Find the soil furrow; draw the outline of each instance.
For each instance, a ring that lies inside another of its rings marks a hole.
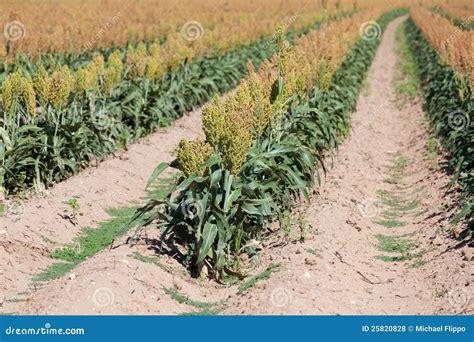
[[[43,198],[34,197],[17,205],[14,213],[0,217],[0,233],[3,240],[27,246],[34,246],[42,250],[51,250],[69,243],[80,234],[82,227],[95,227],[100,222],[111,218],[106,210],[110,208],[127,207],[140,202],[145,195],[145,186],[149,176],[158,163],[172,160],[175,147],[182,138],[193,139],[202,135],[199,109],[177,120],[165,131],[155,133],[130,146],[127,151],[123,151],[94,167],[90,167],[50,189]],[[23,248],[10,252],[2,247],[0,251],[0,273],[5,280],[0,286],[1,290],[0,302],[10,300],[30,286],[31,279],[54,261],[46,254],[30,248]],[[78,209],[73,221],[70,219],[72,210],[70,205],[63,203],[77,196]]]
[[[226,287],[205,278],[193,279],[180,263],[179,250],[166,255],[161,254],[155,229],[147,230],[147,237],[134,246],[123,244],[125,236],[114,243],[114,248],[104,250],[83,262],[61,278],[42,283],[43,287],[23,294],[2,306],[5,312],[56,314],[181,314],[191,312],[233,314],[406,314],[473,313],[473,302],[469,299],[474,286],[472,264],[467,260],[464,248],[445,250],[459,243],[451,238],[453,227],[448,224],[450,205],[455,201],[455,194],[445,192],[450,177],[443,172],[443,157],[427,158],[430,152],[425,145],[430,137],[419,99],[400,105],[394,84],[398,69],[395,32],[405,18],[398,18],[387,27],[370,72],[365,90],[359,99],[356,111],[353,115],[350,135],[342,144],[335,158],[334,165],[311,204],[301,204],[289,226],[263,243],[267,248],[258,254],[259,264],[252,273],[258,277]],[[150,139],[150,144],[131,149],[124,158],[111,160],[110,165],[79,176],[55,188],[56,208],[80,184],[88,184],[79,195],[79,201],[95,204],[80,219],[82,225],[105,218],[102,211],[113,203],[126,203],[141,196],[146,179],[158,162],[172,158],[170,152],[182,136],[190,138],[200,134],[198,112],[179,121],[166,133]],[[68,231],[64,223],[55,218],[55,226],[34,231],[22,229],[38,241],[44,231],[61,242],[68,242],[74,234]],[[142,157],[143,165],[135,159],[140,148]],[[118,190],[117,184],[123,184],[128,190]],[[30,221],[35,219],[36,211],[30,213]],[[22,234],[9,232],[19,240]],[[253,262],[244,258],[243,263],[248,266]],[[42,206],[52,205],[46,198]],[[92,177],[96,182],[88,183],[87,177]],[[118,178],[112,175],[120,170]]]

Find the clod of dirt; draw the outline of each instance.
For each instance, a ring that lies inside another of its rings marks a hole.
[[[464,262],[465,261],[474,261],[474,253],[473,248],[468,248],[468,247],[463,250],[462,251],[461,253],[463,257]]]

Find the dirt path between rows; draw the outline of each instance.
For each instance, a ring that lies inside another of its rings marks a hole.
[[[42,198],[34,197],[24,202],[13,203],[13,210],[5,216],[0,216],[0,275],[3,279],[0,283],[0,310],[3,303],[7,306],[8,301],[16,302],[15,295],[24,292],[30,285],[32,277],[53,262],[48,252],[69,243],[80,233],[82,227],[96,227],[97,223],[111,218],[106,210],[110,208],[128,207],[135,203],[143,203],[145,184],[156,165],[163,161],[172,161],[172,154],[179,141],[184,138],[193,139],[203,135],[200,123],[200,108],[177,120],[163,132],[157,132],[130,146],[127,151],[122,151],[96,166],[91,166],[80,173],[56,185]],[[69,200],[76,196],[80,214],[76,216],[75,221],[69,219],[71,208],[62,202]]]
[[[446,238],[452,230],[446,219],[448,213],[439,208],[449,199],[442,197],[449,178],[440,171],[431,170],[433,161],[427,159],[426,143],[428,139],[426,129],[422,124],[424,116],[420,103],[407,103],[399,109],[393,84],[397,68],[395,30],[405,18],[398,18],[388,26],[370,71],[368,82],[369,94],[361,96],[352,119],[351,135],[342,145],[319,197],[307,210],[305,215],[314,234],[302,244],[294,244],[277,252],[272,251],[271,259],[282,264],[283,271],[277,273],[261,288],[231,303],[227,314],[427,314],[473,312],[473,302],[469,300],[474,290],[472,263],[462,260],[461,249],[436,257],[455,242]]]
[[[404,18],[400,18],[388,25],[370,72],[365,94],[360,97],[356,111],[353,115],[350,136],[340,147],[332,168],[311,205],[301,205],[300,220],[292,226],[304,227],[306,239],[300,242],[294,229],[273,237],[264,243],[267,248],[259,253],[259,265],[252,274],[259,274],[270,265],[279,265],[248,289],[239,288],[243,283],[227,287],[203,278],[193,279],[175,258],[157,254],[153,238],[157,235],[153,229],[148,232],[150,239],[132,247],[117,241],[112,249],[103,251],[81,263],[66,275],[4,302],[0,311],[33,314],[180,314],[190,312],[240,314],[473,314],[473,272],[468,247],[453,248],[459,243],[451,238],[453,227],[448,224],[454,194],[445,194],[449,177],[442,172],[443,160],[441,156],[430,158],[426,145],[428,135],[420,102],[397,105],[393,82],[396,75],[395,30]],[[77,192],[84,204],[91,203],[92,207],[82,218],[87,224],[103,218],[103,209],[122,199],[122,203],[139,198],[145,181],[157,163],[170,158],[169,152],[182,136],[192,137],[200,134],[198,116],[192,116],[179,121],[164,137],[150,138],[150,144],[135,148],[125,154],[129,160],[111,160],[109,169],[100,166],[90,174],[82,174],[53,189],[53,197],[31,208],[30,227],[44,206],[62,207],[57,203]],[[0,285],[15,289],[12,285],[29,279],[33,271],[27,264],[37,267],[50,262],[46,254],[40,256],[25,245],[26,256],[18,256],[13,246],[0,254],[1,266],[9,257],[12,264],[2,271],[12,276],[11,269],[16,269],[11,282]],[[46,217],[43,228],[25,229],[19,221],[14,224],[23,234],[12,232],[9,225],[8,234],[19,241],[33,243],[23,236],[31,236],[36,246],[44,246],[38,242],[42,233],[67,243],[75,233],[73,227],[65,227],[63,222]]]

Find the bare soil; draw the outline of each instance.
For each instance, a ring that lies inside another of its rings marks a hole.
[[[174,148],[182,138],[193,139],[203,135],[200,124],[200,109],[179,119],[163,132],[158,132],[129,147],[127,151],[122,151],[96,166],[91,167],[55,186],[41,197],[37,196],[27,201],[14,203],[15,209],[12,214],[0,217],[0,274],[4,280],[0,284],[0,303],[29,288],[31,278],[53,262],[48,252],[71,242],[80,232],[82,227],[96,227],[98,222],[109,219],[106,209],[126,207],[143,201],[145,185],[154,168],[162,161],[172,161]],[[76,195],[80,210],[75,220],[70,220],[71,207],[63,203]]]
[[[450,178],[444,170],[445,160],[440,153],[432,157],[426,146],[429,134],[420,101],[405,101],[401,106],[393,85],[397,70],[395,29],[405,18],[398,18],[387,27],[369,74],[367,85],[353,114],[350,134],[334,157],[334,164],[310,205],[301,203],[290,226],[263,243],[267,247],[258,254],[258,265],[252,260],[245,260],[247,267],[253,266],[252,274],[258,275],[271,264],[281,265],[278,270],[245,291],[238,292],[240,284],[224,286],[206,278],[191,278],[176,256],[159,255],[152,239],[158,235],[153,229],[148,231],[149,238],[132,247],[124,243],[126,236],[114,243],[114,247],[103,251],[85,261],[61,278],[33,285],[31,280],[38,271],[51,263],[48,251],[72,240],[81,225],[93,225],[107,217],[106,208],[126,205],[141,198],[147,178],[159,162],[172,159],[173,148],[182,137],[193,138],[202,134],[198,111],[177,121],[167,132],[154,135],[125,152],[54,187],[49,197],[29,200],[17,220],[2,218],[0,223],[2,238],[0,253],[0,312],[28,314],[179,314],[193,312],[236,314],[474,314],[472,249],[452,238],[459,228],[448,224],[449,218],[455,210],[456,190],[445,190]],[[76,227],[60,217],[64,209],[62,201],[77,194],[83,213]],[[136,253],[149,258],[137,260]]]

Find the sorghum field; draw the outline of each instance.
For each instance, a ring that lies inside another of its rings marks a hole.
[[[466,0],[258,0],[24,0],[0,2],[0,306],[1,314],[150,314],[185,315],[298,314],[325,315],[474,314],[474,262],[474,3]]]

